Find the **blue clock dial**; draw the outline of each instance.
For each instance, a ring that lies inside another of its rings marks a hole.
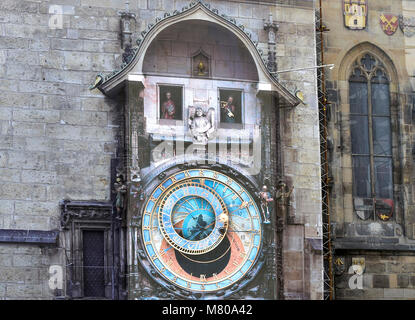
[[[177,214],[187,214],[186,218],[183,221],[181,227],[175,227],[175,230],[187,240],[198,241],[207,238],[212,232],[214,230],[216,218],[214,210],[208,201],[200,197],[193,196],[189,196],[178,201],[173,209],[172,214],[173,216]]]
[[[179,172],[167,178],[155,188],[144,207],[142,226],[142,235],[144,247],[151,262],[160,275],[176,286],[192,291],[203,292],[212,292],[226,288],[241,280],[248,271],[252,269],[258,258],[261,246],[262,225],[260,213],[255,201],[248,191],[239,183],[222,173],[207,169],[192,169]]]
[[[187,254],[202,254],[214,249],[220,243],[224,237],[227,229],[227,220],[221,220],[228,215],[227,208],[225,204],[218,194],[212,189],[195,181],[189,181],[178,184],[173,188],[162,195],[160,209],[158,213],[160,228],[164,237],[175,249]]]

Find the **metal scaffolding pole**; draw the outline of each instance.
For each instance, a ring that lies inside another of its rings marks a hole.
[[[319,113],[320,139],[321,171],[322,205],[323,239],[324,276],[324,300],[334,300],[333,260],[333,250],[331,240],[330,202],[330,181],[328,157],[328,144],[327,139],[328,135],[327,116],[327,108],[328,104],[326,95],[325,72],[324,68],[317,69],[318,91]],[[319,0],[319,7],[316,11],[316,33],[317,55],[317,65],[325,65],[324,56],[324,32],[330,31],[323,25],[323,15],[322,0]]]

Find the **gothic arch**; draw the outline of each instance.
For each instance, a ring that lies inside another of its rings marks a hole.
[[[391,92],[398,92],[398,76],[396,68],[394,63],[390,57],[381,49],[377,46],[369,42],[363,42],[349,49],[342,59],[338,69],[338,75],[337,77],[338,81],[348,81],[353,68],[353,64],[359,56],[363,56],[365,54],[369,54],[373,56],[382,63],[384,67],[386,72],[390,78],[391,88]]]
[[[302,102],[278,82],[275,76],[271,74],[266,65],[266,61],[258,47],[258,42],[253,39],[253,35],[233,18],[220,13],[209,5],[200,0],[193,1],[188,5],[184,7],[180,11],[176,10],[171,14],[165,14],[163,18],[157,18],[154,24],[149,24],[145,30],[141,32],[141,36],[137,41],[138,47],[134,48],[134,56],[131,61],[122,65],[120,70],[117,70],[107,75],[98,75],[95,86],[105,94],[110,96],[114,95],[114,88],[119,88],[129,75],[139,77],[143,75],[143,65],[147,50],[159,34],[163,31],[179,22],[192,20],[207,21],[218,25],[228,30],[239,39],[249,52],[255,64],[258,74],[258,90],[263,91],[274,92],[282,99],[281,103],[293,107]]]
[[[354,212],[352,189],[353,185],[352,177],[353,175],[351,134],[350,121],[350,86],[349,81],[353,72],[357,67],[356,62],[368,55],[372,56],[376,61],[388,79],[390,99],[391,125],[392,134],[391,138],[392,148],[392,168],[400,167],[400,160],[399,151],[401,147],[399,139],[399,125],[400,113],[398,73],[394,63],[387,53],[375,45],[369,42],[363,42],[349,49],[342,58],[340,63],[333,78],[337,78],[338,100],[336,122],[331,124],[332,134],[341,153],[338,159],[338,163],[335,167],[337,172],[333,172],[337,178],[338,183],[335,187],[337,194],[342,197],[343,201],[336,202],[334,211],[343,211],[344,215],[338,217],[339,221],[348,222],[359,220]],[[394,169],[392,173],[394,185],[399,184],[401,177]],[[396,202],[394,215],[398,216],[403,213]],[[399,195],[394,187],[394,198],[398,199]]]

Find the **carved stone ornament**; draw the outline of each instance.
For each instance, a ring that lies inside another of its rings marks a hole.
[[[402,15],[400,15],[399,18],[399,24],[401,29],[405,36],[410,37],[414,36],[415,34],[415,17],[405,17]]]
[[[209,55],[207,54],[200,48],[199,50],[192,55],[192,62],[191,60],[192,68],[192,73],[194,77],[199,77],[206,78],[210,77],[211,73],[211,59]]]
[[[216,130],[215,125],[215,110],[211,107],[206,113],[201,107],[197,107],[189,106],[189,111],[188,122],[189,130],[195,144],[207,144],[208,140],[212,138]]]
[[[64,229],[68,228],[71,222],[75,220],[87,220],[106,221],[111,219],[112,204],[108,202],[82,201],[60,200],[61,213],[60,222],[62,228]]]

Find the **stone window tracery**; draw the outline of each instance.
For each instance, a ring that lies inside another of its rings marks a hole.
[[[389,219],[393,210],[393,178],[390,99],[390,81],[387,73],[381,62],[373,56],[367,53],[359,57],[354,63],[349,81],[350,124],[351,136],[351,146],[353,173],[353,188],[354,208],[358,216],[365,220],[373,217],[374,210],[380,218],[380,213],[384,213],[383,217]]]

